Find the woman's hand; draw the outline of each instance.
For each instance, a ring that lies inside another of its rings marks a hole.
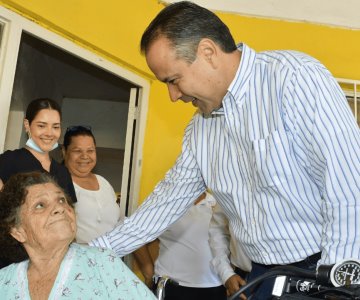
[[[227,290],[227,295],[230,296],[232,295],[239,290],[242,286],[246,284],[246,281],[236,274],[235,274],[230,277],[229,277],[225,283],[225,286]],[[240,298],[244,300],[246,300],[247,299],[245,295],[243,294],[241,294]]]

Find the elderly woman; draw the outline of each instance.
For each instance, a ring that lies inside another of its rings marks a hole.
[[[9,257],[14,263],[0,270],[0,299],[129,299],[155,299],[153,295],[145,286],[123,263],[114,253],[108,250],[84,246],[73,243],[76,232],[76,218],[68,197],[53,179],[47,173],[34,172],[30,173],[20,173],[10,178],[0,193],[0,247],[7,250]]]

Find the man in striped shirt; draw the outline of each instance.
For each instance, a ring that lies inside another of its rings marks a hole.
[[[93,241],[93,245],[110,247],[123,256],[157,237],[171,224],[183,215],[195,199],[208,188],[220,204],[228,219],[235,237],[252,261],[251,279],[277,265],[294,265],[311,270],[318,264],[332,264],[344,258],[360,258],[360,180],[360,132],[342,91],[331,74],[320,62],[305,54],[293,51],[272,51],[257,53],[245,44],[236,45],[226,25],[213,13],[192,3],[184,1],[170,5],[160,12],[143,34],[141,46],[149,66],[158,79],[166,84],[172,101],[190,102],[199,109],[190,122],[185,132],[181,153],[173,167],[136,212],[107,234]],[[257,289],[255,299],[268,299],[271,293],[271,282]]]

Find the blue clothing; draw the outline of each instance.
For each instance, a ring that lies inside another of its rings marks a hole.
[[[120,256],[130,252],[140,245],[152,240],[187,210],[192,202],[208,187],[227,215],[234,235],[252,261],[262,264],[287,264],[299,261],[315,253],[322,252],[320,263],[331,264],[343,258],[360,258],[360,158],[360,132],[342,90],[328,70],[320,62],[305,54],[294,51],[271,51],[258,53],[241,43],[239,48],[242,52],[239,68],[222,102],[222,107],[208,116],[198,113],[192,119],[185,132],[181,154],[173,167],[136,212],[112,231],[93,241],[93,245],[111,246]]]
[[[128,300],[132,299],[140,300],[149,299],[153,300],[156,299],[152,293],[126,266],[116,254],[109,250],[72,244],[69,249],[62,262],[53,287],[48,299],[82,299],[86,300],[91,299],[121,299]],[[0,299],[26,299],[30,300],[27,275],[28,261],[14,264],[0,270]]]
[[[245,293],[249,300],[251,294],[251,300],[269,300],[273,299],[272,292],[274,287],[275,281],[275,277],[269,277],[253,287],[248,289]],[[314,272],[315,275],[317,264],[319,254],[312,257],[307,258],[304,260],[291,265],[291,266],[309,271]],[[251,272],[247,275],[246,279],[247,283],[252,281],[258,277],[266,273],[271,271],[273,269],[266,266],[253,263],[252,266]]]

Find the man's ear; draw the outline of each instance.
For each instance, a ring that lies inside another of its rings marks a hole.
[[[218,55],[220,50],[218,46],[210,39],[206,38],[204,38],[199,42],[197,55],[202,57],[209,63],[214,67],[216,67],[218,62],[217,61]]]
[[[21,243],[24,243],[26,240],[26,234],[22,226],[17,226],[19,227],[15,227],[11,228],[10,232],[11,236]]]

